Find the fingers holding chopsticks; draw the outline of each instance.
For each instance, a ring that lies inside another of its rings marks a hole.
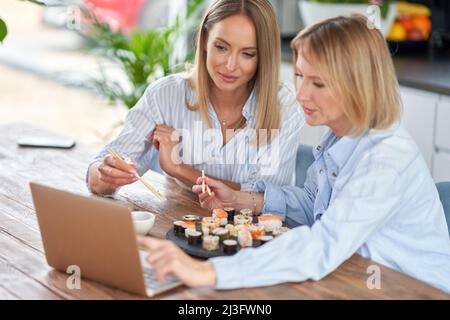
[[[100,180],[114,188],[129,184],[136,182],[138,178],[135,164],[131,162],[115,157],[111,155],[107,155],[103,160],[103,162],[99,165],[98,170],[100,174]]]

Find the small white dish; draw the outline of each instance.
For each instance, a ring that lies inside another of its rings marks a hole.
[[[142,236],[147,235],[150,230],[153,226],[155,221],[155,215],[152,213],[145,211],[133,211],[131,214],[134,227],[137,234]]]

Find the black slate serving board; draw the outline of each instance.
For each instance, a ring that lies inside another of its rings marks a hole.
[[[199,258],[206,259],[221,256],[228,256],[223,251],[223,244],[219,244],[219,248],[214,251],[208,251],[203,248],[201,244],[197,245],[189,245],[187,239],[184,234],[176,235],[173,228],[168,231],[166,235],[166,239],[172,241],[185,252],[190,255]],[[240,248],[238,243],[238,252]]]

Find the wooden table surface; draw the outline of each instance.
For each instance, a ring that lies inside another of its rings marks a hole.
[[[55,187],[83,194],[88,194],[85,184],[85,176],[87,165],[95,154],[95,150],[90,150],[80,144],[71,150],[20,148],[16,146],[17,139],[23,135],[51,134],[42,130],[23,124],[12,124],[0,127],[0,299],[135,299],[140,297],[91,281],[83,280],[80,289],[67,289],[66,284],[68,274],[58,272],[47,265],[29,187],[29,181],[39,182]],[[219,291],[207,288],[191,289],[183,286],[156,297],[158,299],[324,299],[450,299],[449,295],[424,283],[354,254],[335,271],[320,281],[310,281],[257,288]],[[174,181],[156,173],[151,173],[150,178],[169,200],[165,202],[153,201],[152,211],[158,214],[151,235],[164,238],[173,221],[188,213],[209,214],[199,207],[196,197],[190,192],[179,187]],[[378,265],[381,270],[381,289],[368,289],[366,283],[369,276],[366,269],[371,265]]]

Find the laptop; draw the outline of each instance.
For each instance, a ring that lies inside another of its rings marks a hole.
[[[48,265],[62,272],[66,273],[68,266],[78,266],[81,273],[81,277],[92,280],[139,295],[151,297],[181,285],[181,281],[173,276],[166,277],[166,282],[157,281],[154,271],[146,262],[145,258],[148,254],[138,249],[135,232],[132,221],[130,209],[126,206],[113,201],[93,196],[84,196],[56,189],[36,183],[31,182],[30,186],[46,257]]]

